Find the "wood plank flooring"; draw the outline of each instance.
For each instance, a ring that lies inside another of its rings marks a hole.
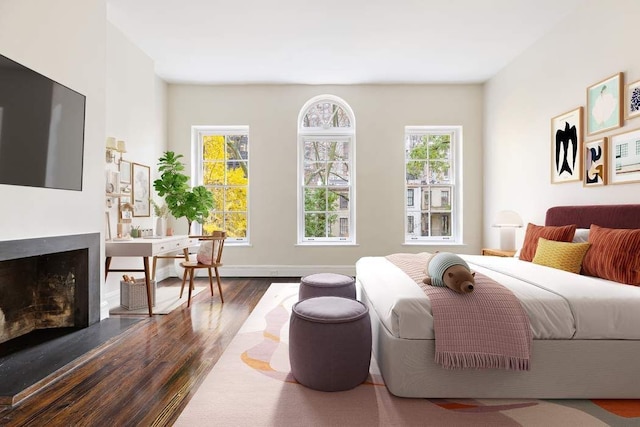
[[[159,426],[172,425],[191,397],[271,283],[276,282],[297,282],[300,278],[223,278],[222,284],[225,303],[221,304],[214,285],[214,297],[206,290],[193,297],[190,309],[184,305],[167,315],[156,315],[134,325],[109,346],[53,383],[12,407],[0,408],[0,426]],[[180,282],[176,278],[163,280],[162,285],[179,286]],[[208,279],[198,279],[208,285]]]

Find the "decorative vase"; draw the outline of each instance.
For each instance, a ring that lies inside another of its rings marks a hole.
[[[173,228],[169,227],[167,227],[166,230],[166,236],[173,236]]]
[[[167,235],[167,223],[166,218],[160,217],[158,217],[156,223],[156,233],[154,233],[158,236],[163,236]]]

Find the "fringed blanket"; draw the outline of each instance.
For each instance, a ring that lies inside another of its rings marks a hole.
[[[419,254],[392,254],[385,258],[403,271],[420,286],[431,301],[436,348],[435,361],[448,369],[463,368],[499,368],[515,370],[529,370],[532,340],[532,334],[527,313],[512,292],[492,279],[477,272],[475,276],[476,285],[473,292],[466,294],[459,294],[446,287],[438,287],[424,284],[425,268],[430,253]]]

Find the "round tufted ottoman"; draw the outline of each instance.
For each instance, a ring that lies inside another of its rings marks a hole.
[[[294,304],[292,308],[289,333],[289,355],[292,374],[298,382],[312,389],[323,391],[341,391],[353,388],[365,381],[369,372],[372,345],[371,326],[368,308],[358,300],[331,296],[305,299]]]
[[[355,279],[349,276],[333,273],[318,273],[302,277],[299,289],[299,300],[310,298],[324,296],[333,296],[356,299],[356,294]]]

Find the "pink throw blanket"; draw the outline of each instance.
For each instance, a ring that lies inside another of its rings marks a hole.
[[[393,254],[385,257],[403,271],[420,286],[431,301],[436,347],[435,361],[448,369],[463,368],[499,368],[515,370],[529,370],[532,340],[532,335],[528,315],[512,292],[492,279],[477,272],[475,276],[476,285],[473,292],[466,294],[459,294],[446,287],[438,287],[424,284],[422,280],[426,277],[425,268],[430,254]]]

